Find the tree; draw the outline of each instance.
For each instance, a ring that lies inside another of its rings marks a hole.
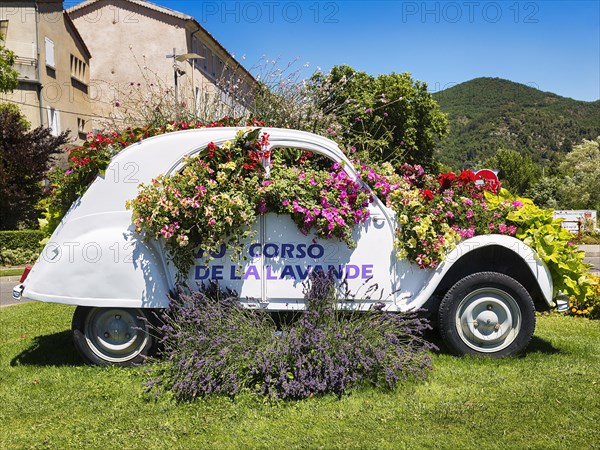
[[[0,229],[15,229],[21,226],[35,226],[38,215],[36,204],[42,198],[43,192],[41,183],[50,166],[52,155],[58,153],[63,145],[68,142],[68,131],[53,137],[50,129],[39,127],[29,132],[30,125],[22,116],[16,106],[4,104],[0,106]]]
[[[527,192],[537,204],[558,209],[593,209],[600,210],[600,136],[594,140],[585,140],[581,143],[573,147],[572,151],[568,153],[563,161],[559,166],[559,172],[556,176],[542,178]]]
[[[17,56],[10,50],[0,44],[0,92],[3,93],[10,92],[16,88],[18,84],[18,72],[12,67]],[[0,33],[0,41],[4,40],[3,37]]]
[[[567,175],[572,175],[578,173],[582,173],[589,174],[595,172],[600,166],[600,136],[593,140],[584,139],[582,143],[574,146],[572,151],[566,155],[564,161],[560,164],[559,169],[560,173]]]
[[[540,168],[527,156],[523,157],[519,152],[509,149],[498,149],[493,157],[486,161],[487,166],[499,171],[498,176],[505,188],[516,194],[523,195],[540,176]]]
[[[414,82],[409,73],[380,75],[376,77],[355,70],[348,66],[334,66],[328,75],[318,74],[313,77],[312,84],[316,87],[328,86],[321,93],[318,103],[320,110],[334,114],[342,127],[342,139],[348,145],[361,146],[361,137],[367,137],[367,143],[375,143],[375,148],[369,149],[371,158],[378,160],[417,163],[433,170],[436,166],[434,153],[440,139],[444,138],[448,132],[448,124],[446,115],[440,111],[438,105],[427,90],[427,84],[419,81]]]

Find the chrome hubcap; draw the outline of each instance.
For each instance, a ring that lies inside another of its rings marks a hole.
[[[456,324],[458,333],[462,341],[471,348],[479,352],[489,353],[498,351],[510,345],[517,337],[521,328],[522,319],[520,310],[517,301],[509,294],[502,290],[494,288],[483,288],[474,291],[467,295],[459,304],[456,314]]]
[[[94,353],[101,358],[110,362],[125,362],[139,355],[149,340],[146,323],[139,319],[143,314],[141,310],[135,309],[94,308],[86,318],[85,329],[85,335],[89,346]]]

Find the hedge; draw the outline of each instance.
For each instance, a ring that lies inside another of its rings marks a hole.
[[[39,252],[42,247],[40,242],[44,237],[40,230],[10,230],[8,231],[0,231],[0,249],[4,250],[11,249],[9,250],[26,249]]]
[[[20,265],[34,262],[43,247],[39,243],[44,237],[40,230],[12,230],[8,231],[0,231],[0,265]]]

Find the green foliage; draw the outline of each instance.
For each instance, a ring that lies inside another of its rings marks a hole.
[[[585,140],[574,147],[572,152],[568,153],[559,167],[558,173],[553,176],[542,178],[528,190],[527,194],[539,205],[556,209],[591,209],[600,210],[600,137],[593,140]]]
[[[0,231],[0,248],[13,250],[20,249],[26,249],[39,252],[41,249],[40,241],[44,238],[40,230],[11,230],[9,231]]]
[[[589,174],[597,172],[600,167],[600,135],[596,139],[590,140],[585,139],[579,144],[574,147],[572,151],[567,154],[564,159],[559,168],[560,173],[567,175],[573,175],[579,172]]]
[[[0,34],[0,93],[12,92],[18,86],[18,72],[13,68],[16,58],[15,53],[8,49],[3,45],[1,43],[4,37]]]
[[[553,210],[539,208],[531,200],[522,198],[515,199],[508,191],[502,189],[498,196],[486,195],[490,210],[499,209],[504,202],[519,201],[523,206],[508,213],[507,220],[519,227],[515,236],[526,244],[536,250],[537,254],[548,267],[552,276],[555,293],[560,291],[580,301],[593,297],[594,281],[587,272],[590,266],[583,261],[585,254],[572,243],[573,235],[561,226],[562,219],[553,219]]]
[[[0,231],[0,265],[10,266],[11,265],[19,265],[33,263],[39,254],[42,248],[40,242],[43,236],[40,230],[13,230],[11,231]]]
[[[592,274],[590,278],[591,278],[594,282],[588,295],[583,299],[574,297],[570,297],[568,314],[577,317],[587,317],[591,319],[600,319],[600,277]]]
[[[312,80],[313,87],[328,86],[316,95],[320,110],[335,112],[336,121],[341,125],[341,134],[336,137],[347,148],[352,146],[356,147],[360,158],[365,160],[365,152],[370,157],[368,161],[388,161],[418,163],[427,168],[435,167],[434,151],[440,141],[447,133],[447,118],[439,109],[436,102],[427,90],[427,84],[419,81],[414,82],[409,73],[380,75],[376,77],[355,70],[348,66],[334,66],[328,75],[317,73]]]
[[[592,139],[600,134],[600,101],[590,102],[578,101],[542,91],[522,84],[496,78],[478,78],[433,94],[433,98],[439,103],[441,111],[448,114],[451,132],[448,138],[441,144],[440,161],[456,169],[471,168],[490,157],[500,148],[509,148],[531,158],[533,162],[546,166],[547,173],[555,167],[557,160],[583,138]]]
[[[0,129],[2,136],[0,143],[0,209],[3,213],[0,217],[0,229],[14,229],[24,226],[35,226],[38,214],[35,206],[44,194],[41,183],[50,167],[52,155],[58,153],[63,145],[68,142],[68,131],[56,136],[52,136],[50,129],[39,127],[29,132],[29,125],[15,107],[11,106],[0,106]]]
[[[2,249],[0,252],[0,265],[5,266],[13,266],[33,263],[37,258],[39,254],[39,251],[33,251],[28,249],[24,249],[8,250]]]
[[[499,149],[483,166],[490,167],[499,171],[498,175],[503,187],[510,191],[520,195],[524,194],[529,187],[535,182],[540,175],[540,168],[533,162],[529,156],[523,156],[515,150],[503,149]]]

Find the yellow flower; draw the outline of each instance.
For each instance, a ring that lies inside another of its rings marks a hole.
[[[230,162],[220,164],[219,167],[220,169],[229,170],[234,170],[236,167],[236,165],[234,161],[228,161]]]
[[[397,258],[401,260],[407,259],[408,254],[406,250],[402,248],[403,249],[398,250],[396,254],[397,254]]]

